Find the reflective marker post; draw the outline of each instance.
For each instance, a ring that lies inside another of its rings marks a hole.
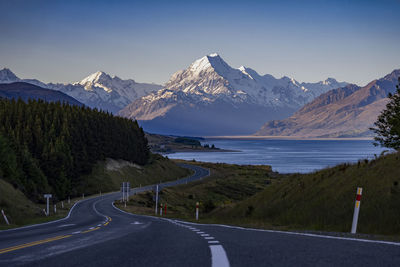
[[[199,202],[196,202],[196,220],[198,220],[199,214]]]
[[[157,215],[158,201],[158,193],[159,187],[157,183],[156,188],[156,196],[155,211],[155,215]]]
[[[9,222],[6,215],[5,214],[3,210],[1,210],[2,216],[3,214],[4,219],[7,224],[8,226],[9,224]]]
[[[47,200],[47,203],[46,208],[47,206],[46,212],[46,216],[50,215],[49,214],[49,199],[52,198],[52,194],[44,194],[44,198],[48,199]]]
[[[357,193],[355,205],[353,219],[351,231],[351,233],[355,234],[357,229],[358,217],[359,216],[360,204],[362,192],[362,188],[360,187],[357,188]]]

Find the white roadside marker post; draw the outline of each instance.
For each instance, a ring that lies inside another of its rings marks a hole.
[[[158,191],[159,187],[157,183],[156,188],[156,196],[155,211],[155,215],[157,215],[158,201]]]
[[[355,205],[353,219],[351,231],[352,234],[355,234],[357,229],[358,217],[359,216],[360,204],[362,192],[362,188],[360,187],[357,188],[357,193]]]
[[[199,202],[196,202],[196,220],[198,220],[199,216]]]
[[[163,214],[163,207],[161,202],[160,207],[160,216],[164,215]]]
[[[62,200],[61,204],[62,210],[64,207],[63,201]]]
[[[44,198],[46,198],[47,202],[46,209],[47,207],[46,212],[46,216],[50,215],[49,214],[49,199],[52,198],[52,194],[44,194]]]
[[[130,202],[129,201],[129,197],[130,189],[130,182],[126,182],[126,201]]]
[[[57,207],[56,209],[56,204],[54,204],[54,212],[56,215]]]
[[[1,212],[5,221],[7,225],[9,225],[9,221],[8,221],[7,217],[4,212],[2,208]]]

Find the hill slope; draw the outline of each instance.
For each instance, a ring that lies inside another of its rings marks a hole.
[[[49,83],[47,84],[35,79],[21,79],[14,74],[11,70],[5,68],[0,71],[0,84],[4,84],[16,82],[24,82],[44,88],[46,88],[62,92],[74,98],[92,108],[96,108],[116,113],[134,100],[162,88],[161,85],[146,83],[138,83],[131,79],[123,80],[116,76],[111,76],[101,71],[99,71],[90,75],[78,82],[65,84],[57,83]]]
[[[394,93],[396,88],[397,80],[400,75],[400,68],[378,80],[374,80],[364,87],[359,87],[355,85],[348,85],[344,87],[332,90],[320,96],[302,108],[290,117],[284,120],[274,120],[266,123],[262,127],[255,135],[268,136],[289,136],[312,137],[354,137],[371,135],[369,128],[372,127],[381,111],[384,109],[387,102],[387,96],[389,92]]]
[[[35,85],[23,82],[13,82],[15,83],[4,84],[0,84],[0,97],[11,99],[16,99],[20,98],[25,101],[27,101],[30,99],[41,99],[50,102],[55,102],[59,101],[63,103],[64,102],[68,103],[72,105],[83,106],[82,103],[64,93],[48,89],[43,88]]]
[[[359,233],[400,235],[400,168],[400,153],[395,153],[370,161],[361,161],[357,164],[350,165],[344,164],[309,174],[300,174],[288,176],[279,183],[273,183],[270,187],[250,198],[236,205],[226,208],[221,208],[212,215],[220,221],[231,222],[268,227],[275,226],[283,226],[293,229],[303,229],[350,232],[357,186],[363,188],[358,228]]]

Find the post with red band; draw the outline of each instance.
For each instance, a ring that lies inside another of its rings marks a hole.
[[[358,187],[357,189],[357,193],[355,205],[353,219],[351,233],[355,234],[357,229],[358,218],[359,214],[362,191],[362,188]]]
[[[199,214],[199,202],[196,202],[196,220],[198,220]]]

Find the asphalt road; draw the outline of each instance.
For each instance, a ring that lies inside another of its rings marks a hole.
[[[353,240],[293,233],[269,231],[219,225],[202,225],[174,220],[128,214],[113,206],[113,201],[121,197],[119,192],[100,197],[83,200],[76,204],[67,218],[59,221],[6,231],[0,231],[0,266],[154,266],[353,266],[400,266],[400,243]],[[197,171],[188,181],[199,179],[209,174],[208,170],[197,167],[191,167]],[[187,182],[183,179],[167,183],[161,186],[170,186]],[[142,191],[149,187],[142,187],[134,191]]]

